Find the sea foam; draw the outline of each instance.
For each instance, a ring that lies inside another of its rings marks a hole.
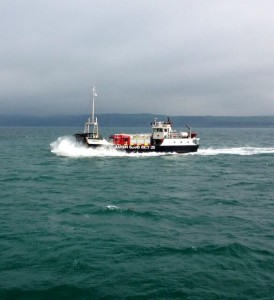
[[[199,149],[197,153],[194,154],[207,156],[222,155],[239,155],[246,156],[250,155],[267,154],[274,154],[274,148],[272,147],[232,147],[228,148],[215,148]]]
[[[69,136],[58,137],[60,138],[50,144],[51,152],[59,156],[79,158],[82,157],[146,157],[166,155],[172,153],[157,153],[153,152],[147,153],[127,153],[123,151],[119,151],[109,146],[104,146],[96,148],[89,148],[82,144],[77,142],[73,137]]]

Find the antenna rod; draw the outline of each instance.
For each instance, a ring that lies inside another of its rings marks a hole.
[[[95,90],[95,86],[93,86],[92,93],[92,123],[94,123],[94,119],[95,120],[94,118],[95,110],[95,98],[97,95]]]

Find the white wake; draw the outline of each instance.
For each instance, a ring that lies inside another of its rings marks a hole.
[[[221,155],[239,155],[246,156],[250,155],[267,154],[274,154],[274,148],[272,147],[232,147],[230,148],[215,148],[199,149],[197,153],[194,154],[197,155],[208,156]]]

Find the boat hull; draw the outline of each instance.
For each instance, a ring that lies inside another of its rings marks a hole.
[[[89,135],[88,133],[78,133],[74,134],[74,136],[77,142],[84,143],[86,143],[86,138],[90,136]]]
[[[90,148],[108,147],[108,148],[129,153],[147,153],[151,152],[170,153],[184,153],[197,152],[199,146],[198,144],[176,145],[120,145],[116,145],[111,143],[105,142],[107,141],[103,139],[95,140],[92,142],[89,138],[87,134],[75,134],[76,141],[81,143],[85,145]]]

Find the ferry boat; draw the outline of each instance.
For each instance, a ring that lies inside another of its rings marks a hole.
[[[85,125],[84,133],[76,133],[75,136],[77,141],[83,143],[89,147],[108,147],[116,149],[120,151],[124,151],[128,153],[133,152],[137,152],[141,153],[146,152],[168,152],[183,153],[196,152],[199,147],[199,143],[200,139],[197,137],[197,133],[193,132],[190,126],[186,125],[188,129],[187,131],[180,131],[178,132],[172,128],[172,123],[168,117],[166,121],[158,121],[156,118],[151,124],[152,129],[151,133],[141,133],[135,134],[121,133],[117,133],[110,136],[108,141],[99,134],[99,129],[97,117],[95,119],[95,98],[97,95],[94,86],[92,92],[92,110],[91,115]]]

